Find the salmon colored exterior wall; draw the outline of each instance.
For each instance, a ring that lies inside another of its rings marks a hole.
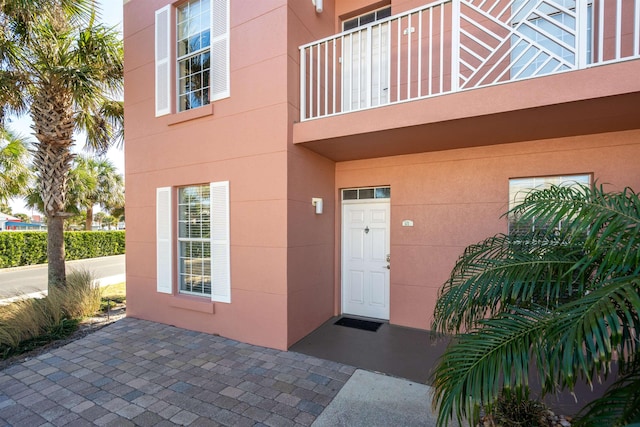
[[[288,347],[287,325],[288,189],[288,107],[286,2],[274,0],[255,2],[231,2],[230,64],[231,74],[231,97],[212,103],[213,114],[191,120],[169,123],[210,107],[154,118],[154,11],[171,2],[167,0],[133,0],[124,5],[125,69],[126,152],[127,210],[131,220],[128,226],[128,265],[127,272],[129,315],[235,338],[254,343],[279,348]],[[174,187],[229,180],[230,184],[230,213],[232,304],[214,303],[202,298],[156,293],[155,244],[155,187]]]
[[[612,183],[604,187],[615,192],[625,186],[640,188],[640,130],[481,147],[336,163],[336,204],[341,188],[380,185],[391,185],[391,323],[416,328],[429,328],[438,290],[447,279],[455,262],[469,244],[475,243],[495,234],[507,232],[507,219],[500,216],[508,209],[509,178],[581,174],[591,174],[601,184]],[[413,220],[414,227],[402,227],[402,220]],[[337,245],[336,250],[338,264],[340,249]],[[340,223],[340,216],[337,212],[336,223]],[[336,241],[340,241],[337,226]]]
[[[341,212],[340,189],[349,187],[391,185],[391,323],[428,329],[437,293],[465,246],[506,229],[506,220],[499,218],[508,205],[508,178],[583,173],[591,173],[599,182],[639,189],[640,125],[636,112],[627,109],[639,99],[640,82],[628,82],[625,76],[640,75],[640,60],[582,71],[299,123],[299,45],[339,32],[341,19],[390,3],[394,14],[420,5],[418,1],[324,0],[324,12],[317,15],[309,0],[231,1],[230,60],[230,97],[201,108],[156,118],[154,107],[154,12],[172,0],[127,0],[124,5],[127,220],[127,271],[128,315],[220,335],[284,350],[334,315],[341,314]],[[231,303],[214,303],[202,298],[156,292],[155,190],[159,187],[197,185],[217,181],[230,182]],[[540,132],[537,120],[549,120],[562,112],[572,126],[553,125]],[[316,215],[310,199],[324,198],[324,214]],[[593,121],[602,105],[607,105],[601,121]],[[598,80],[614,69],[615,80]],[[403,219],[414,220],[413,228],[401,227]],[[564,89],[568,80],[577,90]]]

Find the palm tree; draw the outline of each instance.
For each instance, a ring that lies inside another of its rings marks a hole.
[[[99,212],[98,212],[94,215],[94,219],[97,223],[98,222],[100,229],[102,229],[105,217],[107,216],[107,214],[101,211]]]
[[[7,203],[8,199],[23,194],[28,185],[32,175],[28,167],[28,145],[25,139],[16,135],[4,128],[0,128],[0,201]]]
[[[26,85],[28,81],[22,70],[18,65],[22,59],[20,53],[21,47],[33,34],[33,27],[39,20],[43,12],[58,8],[62,10],[70,17],[90,16],[90,7],[93,2],[89,0],[0,0],[0,128],[4,128],[7,114],[21,114],[27,109],[28,97]]]
[[[102,223],[104,227],[105,224],[108,228],[108,230],[111,230],[111,227],[115,225],[116,221],[116,220],[113,216],[107,215],[106,214],[103,218]]]
[[[21,77],[27,99],[36,139],[33,162],[40,185],[39,189],[48,226],[48,250],[49,286],[64,285],[65,275],[63,226],[65,215],[68,176],[74,156],[70,148],[74,145],[74,131],[86,131],[88,146],[101,154],[121,137],[123,112],[122,103],[112,99],[121,92],[123,80],[123,56],[122,43],[116,31],[94,23],[95,9],[91,0],[78,0],[74,1],[50,0],[49,8],[41,11],[36,21],[31,23],[26,37],[19,39],[18,48],[12,54],[16,60],[11,62],[12,70]]]
[[[96,204],[106,209],[111,206],[123,205],[124,201],[124,184],[122,175],[118,173],[117,169],[109,160],[102,158],[93,158],[85,156],[78,156],[76,159],[76,165],[75,169],[78,176],[84,176],[85,185],[80,186],[85,190],[79,192],[79,202],[86,210],[85,230],[91,230],[93,219],[93,209]]]
[[[18,218],[23,222],[28,223],[26,222],[30,222],[30,219],[27,214],[23,213],[17,213],[12,216],[14,216]]]
[[[436,366],[434,378],[434,406],[439,409],[438,425],[445,425],[453,418],[477,419],[481,407],[490,407],[503,390],[526,392],[530,375],[537,376],[546,393],[564,389],[572,390],[580,377],[591,384],[598,376],[608,374],[614,361],[619,363],[619,379],[602,399],[594,401],[582,414],[581,424],[615,426],[640,421],[640,343],[637,337],[640,330],[640,196],[628,188],[620,192],[606,193],[603,188],[573,187],[556,187],[532,192],[511,213],[523,223],[547,224],[542,232],[529,231],[516,235],[498,235],[466,248],[441,291],[435,309],[433,331],[458,334]]]

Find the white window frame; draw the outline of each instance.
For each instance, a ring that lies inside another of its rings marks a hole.
[[[180,188],[164,187],[156,189],[156,228],[157,250],[156,260],[157,266],[157,292],[170,294],[174,293],[173,282],[174,248],[173,235],[177,236],[175,252],[178,259],[178,278],[177,293],[207,297],[216,302],[231,303],[230,256],[230,250],[229,181],[222,181],[209,183],[209,212],[210,238],[186,238],[180,237],[180,218],[174,222],[172,213],[174,208],[172,197],[174,191],[179,195]],[[185,292],[180,289],[180,259],[181,253],[180,242],[190,240],[202,242],[206,241],[210,242],[210,293],[190,292]],[[179,218],[179,197],[176,204]],[[182,186],[185,188],[193,186]]]
[[[213,17],[210,0],[189,0],[176,8],[176,81],[176,108],[178,112],[185,111],[207,105],[210,101],[211,79],[211,40],[212,26],[211,21]],[[208,30],[208,44],[195,50],[180,55],[180,44],[185,41],[188,43],[192,36],[204,36],[206,27],[202,27],[198,24],[192,24],[193,22],[207,18]],[[201,69],[195,72],[186,73],[182,76],[183,62],[187,67],[192,59],[199,57],[202,61],[207,54],[209,55],[209,67]],[[182,80],[188,80],[193,78],[200,73],[201,85],[197,90],[188,90],[183,87]],[[181,10],[194,7],[196,3],[201,11],[197,16],[187,14],[184,20],[180,20]],[[199,91],[201,92],[200,99],[201,104],[192,106],[183,106],[183,98],[188,100]],[[191,30],[184,38],[181,34],[181,25],[189,26],[194,25],[196,30],[201,29],[200,33],[191,34]],[[202,11],[203,7],[209,8],[204,14]],[[205,80],[203,78],[205,74],[209,77]]]
[[[563,186],[573,186],[579,184],[591,186],[592,180],[592,175],[587,173],[582,174],[560,175],[537,177],[526,177],[509,179],[509,213],[517,205],[522,202],[529,192],[533,190],[539,190],[548,188],[552,185]],[[508,214],[508,233],[511,234],[515,232],[512,228],[512,224],[516,221],[512,214]],[[535,223],[532,227],[535,232]]]
[[[177,244],[178,274],[178,293],[196,296],[211,297],[211,281],[213,262],[211,252],[211,194],[209,185],[194,185],[177,188],[177,207],[178,211],[177,220]],[[186,255],[182,244],[209,246],[208,256],[202,254],[197,261],[192,252]],[[201,198],[199,203],[183,203],[183,193],[194,190]],[[189,236],[190,224],[200,224],[199,237]],[[201,277],[200,283],[186,283],[189,278],[194,279]],[[192,207],[198,211],[200,215],[192,216]],[[187,272],[185,266],[188,264],[195,264]],[[195,291],[199,286],[202,291]],[[208,217],[207,221],[203,220]]]

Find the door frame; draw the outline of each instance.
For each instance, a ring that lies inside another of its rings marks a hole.
[[[345,313],[345,272],[345,250],[346,246],[345,241],[346,236],[345,229],[345,206],[349,205],[370,204],[388,205],[389,211],[389,220],[387,228],[387,232],[389,247],[389,255],[390,253],[391,227],[390,215],[391,217],[391,202],[390,198],[380,198],[349,200],[343,200],[342,195],[343,189],[340,190],[341,210],[340,243],[340,314],[352,314],[350,313]],[[389,272],[387,288],[385,291],[388,304],[388,310],[389,312],[386,318],[379,318],[382,320],[390,320],[390,270]],[[370,187],[361,187],[364,188],[372,188]]]

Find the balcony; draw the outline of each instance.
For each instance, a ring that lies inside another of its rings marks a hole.
[[[408,146],[419,126],[430,126],[432,131],[457,140],[430,149],[453,148],[484,143],[478,132],[451,134],[451,128],[484,115],[496,119],[474,124],[490,129],[533,117],[552,122],[561,112],[561,105],[571,102],[583,125],[591,117],[598,117],[605,108],[619,110],[637,103],[640,91],[638,62],[632,60],[640,58],[640,0],[441,0],[300,47],[300,123],[294,126],[294,141],[337,160],[426,151],[425,147],[383,148],[364,155],[364,150],[376,146],[370,137],[374,131],[387,131],[386,140],[401,137]],[[566,122],[558,125],[564,129],[551,134],[505,135],[490,140],[502,142],[629,128],[638,125],[638,119],[627,112],[614,125],[584,126],[580,131]],[[432,115],[416,117],[416,109],[432,111]],[[556,107],[542,111],[538,108],[551,104]],[[344,130],[332,130],[330,122]],[[474,143],[462,140],[467,137],[474,139]],[[388,133],[402,128],[399,134]]]
[[[300,47],[301,103],[301,121],[430,97],[596,66],[640,57],[640,0],[557,0],[537,1],[531,0],[489,1],[449,0],[437,2],[305,45]]]

